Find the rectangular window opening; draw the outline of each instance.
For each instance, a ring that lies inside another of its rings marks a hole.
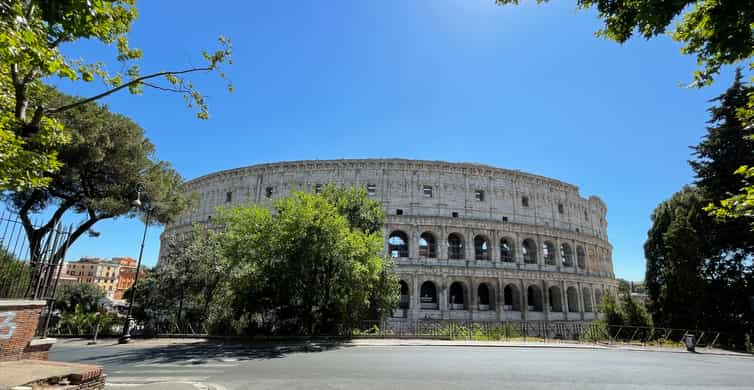
[[[525,207],[529,207],[529,198],[527,196],[523,196],[521,199],[522,206]]]
[[[476,200],[481,202],[484,201],[484,195],[485,195],[483,190],[475,190],[475,198]]]
[[[396,209],[396,215],[403,215],[403,209]]]
[[[374,184],[367,184],[367,192],[368,196],[373,197],[376,195],[376,185]]]
[[[227,192],[226,193],[226,203],[230,203],[232,200],[232,193],[233,192],[229,191]]]
[[[265,192],[265,197],[267,198],[271,198],[273,194],[273,187],[266,187]]]
[[[315,194],[320,194],[322,190],[322,184],[316,184],[315,187]]]
[[[458,212],[452,212],[452,217],[454,218],[458,218],[459,215]]]
[[[558,212],[561,214],[565,213],[564,212],[564,207],[562,203],[559,203],[558,206]]]
[[[423,196],[426,198],[432,198],[433,196],[433,187],[428,185],[424,185],[426,186],[423,186]]]

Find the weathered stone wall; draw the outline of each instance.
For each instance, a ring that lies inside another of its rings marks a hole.
[[[362,160],[301,161],[264,164],[219,172],[187,182],[186,191],[200,194],[199,206],[165,229],[165,235],[189,231],[193,223],[210,221],[217,207],[244,204],[271,205],[275,199],[290,194],[292,190],[314,191],[329,183],[367,188],[371,197],[381,202],[387,216],[384,230],[385,250],[397,257],[399,275],[408,286],[409,309],[400,311],[398,315],[414,318],[479,319],[553,319],[586,320],[594,318],[594,310],[603,292],[616,288],[611,258],[612,247],[607,240],[606,206],[597,196],[581,197],[577,187],[557,180],[516,171],[475,164],[395,159],[368,159]],[[437,309],[421,309],[420,285],[427,281],[434,281],[437,292]],[[408,253],[389,251],[388,239],[393,233],[404,234],[408,242]],[[461,259],[449,259],[448,238],[451,232],[462,239]],[[429,233],[436,240],[434,257],[420,252],[419,241],[422,233]],[[464,285],[463,304],[451,307],[449,287],[454,281]],[[517,311],[504,303],[503,291],[506,285],[518,285]],[[527,291],[529,286],[537,286],[541,292],[539,311],[528,310]],[[476,291],[485,282],[495,304],[479,305]],[[484,239],[486,251],[481,256],[475,246],[475,237]],[[501,253],[501,239],[506,239],[510,249],[510,259]],[[552,296],[559,296],[561,311],[550,310]],[[532,245],[529,256],[525,261],[522,248],[525,239]],[[550,257],[545,258],[545,245],[549,245]]]

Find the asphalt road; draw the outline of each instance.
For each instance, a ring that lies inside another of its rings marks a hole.
[[[258,347],[201,343],[164,345],[164,341],[119,345],[107,340],[96,346],[87,346],[84,342],[62,341],[53,350],[49,359],[104,365],[109,381],[115,388],[127,384],[147,384],[146,388],[164,389],[175,388],[161,382],[183,383],[186,388],[243,389],[535,389],[644,389],[754,389],[754,358],[749,357],[705,355],[686,353],[547,348],[429,346],[331,346],[317,352],[306,352],[277,347]]]

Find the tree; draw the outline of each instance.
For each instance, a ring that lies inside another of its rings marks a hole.
[[[55,298],[55,308],[64,313],[75,313],[77,306],[84,313],[92,313],[102,311],[102,300],[105,296],[104,292],[95,285],[84,283],[75,283],[73,284],[64,284],[57,292]]]
[[[382,233],[362,231],[362,226],[373,226],[372,222],[356,218],[359,224],[351,225],[347,216],[370,214],[374,203],[363,192],[339,191],[340,196],[334,195],[334,191],[322,196],[298,192],[276,202],[274,215],[269,210],[258,207],[238,207],[219,210],[219,220],[223,230],[222,236],[224,257],[229,263],[227,286],[232,308],[229,321],[248,325],[240,331],[248,331],[252,317],[272,324],[266,330],[278,333],[316,334],[341,332],[355,327],[371,313],[384,316],[397,302],[397,281],[388,275],[382,257]],[[358,205],[354,208],[337,206],[343,204]],[[372,216],[382,219],[380,212]]]
[[[49,174],[60,168],[61,164],[57,159],[56,149],[67,141],[67,135],[54,116],[125,89],[134,94],[140,93],[144,87],[179,93],[185,96],[189,106],[198,108],[197,117],[208,118],[206,100],[186,77],[189,73],[217,71],[223,63],[231,63],[230,40],[219,37],[220,48],[212,53],[202,52],[205,65],[176,70],[163,71],[142,75],[137,62],[142,56],[141,50],[129,47],[127,34],[137,17],[135,0],[56,1],[52,0],[2,0],[0,4],[0,62],[3,66],[0,74],[0,190],[12,189],[16,190],[45,187],[50,179]],[[53,77],[88,82],[100,79],[108,88],[93,96],[58,104],[36,98],[44,89],[43,80]],[[88,62],[82,59],[66,57],[60,49],[61,45],[81,40],[93,40],[108,45],[115,45],[118,51],[117,60],[124,72],[109,73],[103,61]],[[164,85],[157,83],[162,78]]]
[[[48,174],[48,187],[5,192],[3,196],[11,208],[18,212],[28,240],[32,266],[40,259],[44,239],[58,224],[67,213],[83,214],[86,218],[72,232],[68,240],[68,247],[100,221],[121,216],[134,217],[143,211],[133,209],[131,203],[136,197],[137,184],[143,185],[142,201],[153,206],[151,223],[165,223],[191,204],[191,198],[182,195],[180,188],[183,182],[181,177],[169,164],[154,157],[155,149],[140,127],[124,116],[112,113],[104,106],[93,103],[86,103],[56,114],[56,119],[66,126],[71,135],[71,142],[59,148],[59,159],[64,165],[56,173]],[[50,89],[45,91],[45,100],[54,105],[65,105],[78,100]],[[43,211],[51,211],[49,218],[38,226],[33,223],[31,215]],[[52,261],[56,262],[62,259],[66,246],[62,246],[57,253],[52,254]]]
[[[8,249],[0,245],[0,297],[12,297],[22,293],[18,288],[24,288],[26,285],[25,281],[29,279],[31,272],[28,263],[18,260]]]

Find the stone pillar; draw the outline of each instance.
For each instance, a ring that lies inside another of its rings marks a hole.
[[[584,320],[585,314],[585,309],[583,293],[582,289],[581,282],[577,282],[577,295],[579,299],[580,309],[579,311],[581,320]]]
[[[448,236],[447,229],[443,226],[441,226],[438,233],[440,236],[436,238],[437,248],[437,252],[438,259],[447,260],[448,258]]]
[[[515,263],[520,265],[523,264],[523,241],[519,233],[515,233],[514,237],[513,238],[515,241],[513,249],[513,254]]]
[[[564,315],[564,319],[567,320],[569,319],[570,310],[569,305],[567,294],[567,288],[564,281],[561,281],[560,284],[562,308]]]
[[[442,318],[445,319],[449,319],[449,301],[448,297],[449,291],[449,284],[447,278],[443,277],[440,281],[441,285],[438,288],[438,303]]]
[[[501,262],[500,255],[500,249],[499,244],[500,236],[497,230],[492,230],[489,237],[491,246],[490,250],[491,260],[493,262]]]
[[[520,295],[521,307],[521,312],[522,320],[527,320],[528,314],[528,296],[527,298],[528,292],[525,285],[524,280],[520,280],[521,291]]]
[[[561,254],[561,242],[559,238],[556,238],[555,243],[554,241],[555,249],[555,264],[558,272],[562,271],[561,270],[564,259]]]
[[[473,319],[473,315],[478,309],[478,300],[476,284],[475,280],[472,278],[466,278],[466,282],[469,287],[469,298],[468,296],[469,304],[468,308],[472,314],[472,321]]]
[[[409,241],[408,245],[409,247],[409,258],[414,259],[419,259],[419,244],[418,246],[419,235],[422,233],[417,232],[416,228],[413,228],[407,233]]]
[[[412,284],[411,309],[412,314],[410,318],[414,319],[418,319],[420,314],[421,306],[421,290],[420,292],[422,282],[418,276],[419,275],[412,275]]]
[[[544,279],[541,283],[542,289],[542,293],[543,313],[545,321],[549,320],[550,309],[550,305],[548,285],[546,281]]]
[[[505,284],[500,277],[496,278],[497,282],[494,305],[495,303],[496,317],[498,321],[503,320],[503,310],[504,300],[503,289]]]
[[[474,241],[475,236],[474,232],[469,230],[465,230],[463,234],[465,235],[464,240],[465,248],[464,246],[465,254],[465,260],[470,261],[475,260]]]

